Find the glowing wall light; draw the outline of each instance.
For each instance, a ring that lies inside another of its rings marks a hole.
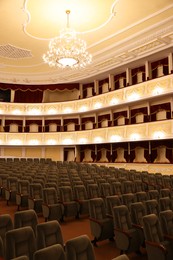
[[[101,108],[102,107],[102,103],[98,102],[94,104],[94,108],[97,109]]]
[[[32,115],[40,115],[41,113],[40,109],[38,108],[31,108],[33,109],[29,109],[28,113]]]
[[[55,114],[57,113],[57,110],[54,108],[50,108],[49,110],[48,108],[48,114],[52,114],[50,115]]]
[[[141,97],[140,96],[139,94],[134,92],[135,93],[131,93],[133,94],[127,96],[127,100],[132,101],[137,100]]]
[[[46,143],[49,145],[56,145],[56,143],[57,143],[55,139],[49,139],[49,141],[48,139]]]
[[[95,137],[94,140],[95,143],[101,143],[102,142],[102,138],[100,137]]]
[[[86,144],[87,143],[87,139],[85,138],[80,138],[79,141],[80,144]]]
[[[161,86],[157,85],[154,89],[152,93],[154,95],[158,95],[162,94],[164,90],[163,89]]]
[[[161,131],[157,131],[153,133],[153,138],[156,139],[161,139],[165,137],[165,133]]]
[[[40,142],[36,139],[33,139],[29,141],[29,145],[38,145],[39,143]]]
[[[88,110],[87,106],[83,106],[79,108],[79,111],[82,112],[86,112]]]
[[[112,98],[110,102],[110,105],[114,105],[119,103],[119,100],[116,98]]]
[[[63,144],[68,145],[72,144],[73,143],[72,139],[68,138],[63,140]]]
[[[12,114],[16,115],[20,115],[21,113],[22,112],[18,109],[14,109],[12,112]]]
[[[140,139],[140,135],[136,133],[135,133],[130,136],[131,140],[135,141]]]
[[[110,139],[111,142],[117,142],[121,140],[123,138],[121,136],[117,135],[112,135]]]
[[[9,144],[12,145],[22,145],[22,141],[19,139],[13,139],[9,141]]]
[[[69,114],[67,113],[72,113],[73,109],[72,111],[72,108],[68,108],[70,107],[64,109],[64,113]]]

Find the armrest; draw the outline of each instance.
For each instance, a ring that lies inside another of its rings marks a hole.
[[[172,235],[164,234],[164,238],[167,240],[173,240],[173,236]]]
[[[98,220],[93,218],[89,218],[89,220],[98,224],[101,226],[104,225]]]
[[[145,241],[146,243],[147,244],[151,246],[159,249],[166,254],[167,253],[167,249],[161,244],[156,242],[148,241],[147,240]]]
[[[143,227],[137,224],[132,224],[133,227],[138,229],[143,230]]]
[[[114,231],[116,231],[121,233],[125,235],[129,238],[132,238],[130,234],[126,231],[121,230],[116,228],[114,228]]]

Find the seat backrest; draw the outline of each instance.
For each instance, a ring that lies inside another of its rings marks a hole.
[[[12,191],[17,191],[18,187],[18,181],[17,177],[8,177],[7,180],[7,188],[11,190]]]
[[[122,203],[119,196],[117,195],[113,195],[111,196],[107,196],[106,200],[107,202],[107,208],[108,214],[112,215],[112,210],[114,206],[118,206],[122,204]]]
[[[160,243],[163,241],[163,234],[162,232],[160,223],[157,215],[155,214],[150,214],[143,217],[143,224],[145,239],[148,241]]]
[[[63,187],[59,187],[60,195],[60,200],[63,202],[69,202],[74,200],[73,197],[72,188],[69,186],[61,186]]]
[[[59,222],[56,220],[51,220],[53,221],[44,222],[46,223],[41,223],[37,225],[37,249],[41,249],[55,244],[61,244],[61,246],[64,246],[63,238],[61,228]]]
[[[95,256],[93,247],[88,236],[86,235],[81,235],[81,236],[71,239],[66,242],[67,260],[84,260],[82,259],[89,260],[95,260]]]
[[[112,191],[114,195],[121,195],[122,193],[122,187],[121,182],[117,181],[118,182],[113,182],[111,186],[112,186]]]
[[[35,199],[42,199],[43,197],[43,190],[42,185],[38,183],[33,183],[35,184],[30,184],[30,196]]]
[[[160,189],[160,196],[163,197],[169,197],[170,195],[170,189],[168,188],[163,188],[165,189]]]
[[[56,204],[58,203],[57,193],[55,189],[56,188],[51,187],[49,188],[44,188],[43,191],[44,202],[49,205]]]
[[[9,260],[19,256],[26,255],[30,260],[33,259],[33,255],[36,250],[36,245],[35,236],[33,231],[31,227],[24,227],[20,228],[11,230],[6,233],[6,244],[10,250],[6,250],[6,260]]]
[[[134,193],[134,183],[131,181],[127,181],[129,180],[123,182],[123,193]]]
[[[143,186],[142,181],[137,179],[138,180],[134,180],[135,192],[140,192],[144,190]]]
[[[90,199],[89,204],[89,213],[90,217],[98,220],[102,220],[106,218],[106,212],[104,202],[102,198],[93,198],[95,199]]]
[[[132,203],[131,206],[131,215],[132,223],[142,226],[143,226],[143,216],[147,215],[146,214],[146,212],[144,204],[141,202],[134,202],[136,203]]]
[[[111,187],[110,183],[101,183],[100,185],[101,195],[104,197],[111,196],[112,194]]]
[[[159,193],[159,191],[157,190],[149,190],[148,193],[149,195],[149,199],[152,199],[150,200],[154,199],[158,200],[160,196]]]
[[[9,230],[13,230],[14,227],[13,224],[11,216],[8,214],[2,214],[4,215],[0,215],[0,257],[2,257],[2,259],[5,255],[6,248],[5,239],[6,232],[11,231]]]
[[[159,208],[159,204],[157,200],[155,199],[151,199],[153,200],[149,200],[145,201],[146,208],[147,214],[154,214],[159,215],[159,210],[160,212]]]
[[[170,210],[169,209],[171,210],[172,208],[172,203],[170,197],[163,197],[159,199],[160,211]]]
[[[30,190],[29,187],[29,181],[25,180],[21,180],[19,181],[18,182],[18,189],[19,193],[23,194],[24,195],[29,195]]]
[[[173,211],[171,210],[164,210],[166,211],[161,211],[160,214],[160,220],[163,233],[164,234],[173,236]]]
[[[117,206],[113,207],[113,214],[114,228],[120,229],[121,230],[126,231],[132,228],[132,224],[129,211],[126,205],[119,205],[121,206]]]
[[[33,260],[49,260],[47,259],[54,260],[65,260],[66,258],[65,259],[65,254],[63,248],[60,244],[56,244],[42,249],[37,250],[34,254],[34,256]]]
[[[75,199],[82,200],[86,200],[88,197],[86,189],[84,185],[75,185],[74,188]]]
[[[136,197],[133,193],[130,193],[126,194],[122,194],[123,205],[124,203],[128,208],[130,211],[130,207],[132,203],[136,202]]]
[[[100,197],[99,188],[97,184],[88,184],[88,194],[89,198],[96,198]]]
[[[18,228],[22,227],[29,226],[33,229],[35,236],[36,234],[36,229],[38,222],[38,220],[37,215],[35,211],[31,209],[28,210],[20,211],[15,212],[14,217],[14,228]]]
[[[148,194],[144,191],[139,191],[141,192],[136,192],[136,197],[138,202],[143,202],[147,200],[148,200]]]

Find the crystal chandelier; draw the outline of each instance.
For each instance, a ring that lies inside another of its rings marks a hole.
[[[92,56],[86,50],[86,43],[84,40],[77,38],[77,36],[75,30],[71,29],[69,25],[69,18],[70,10],[66,10],[67,18],[67,24],[66,28],[61,31],[60,32],[60,36],[55,38],[51,39],[49,45],[49,49],[46,54],[43,55],[43,59],[45,63],[47,63],[50,67],[67,68],[78,69],[86,67],[86,66],[92,62]]]

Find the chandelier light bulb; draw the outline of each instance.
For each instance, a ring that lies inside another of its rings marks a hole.
[[[75,30],[71,29],[69,25],[69,17],[70,11],[68,10],[66,11],[67,17],[67,27],[64,29],[60,31],[60,36],[55,38],[51,39],[49,45],[49,49],[46,54],[43,55],[43,59],[45,63],[46,63],[51,67],[55,67],[65,69],[63,68],[68,68],[77,69],[86,67],[86,66],[92,62],[92,56],[86,50],[87,45],[85,41],[77,37]]]

